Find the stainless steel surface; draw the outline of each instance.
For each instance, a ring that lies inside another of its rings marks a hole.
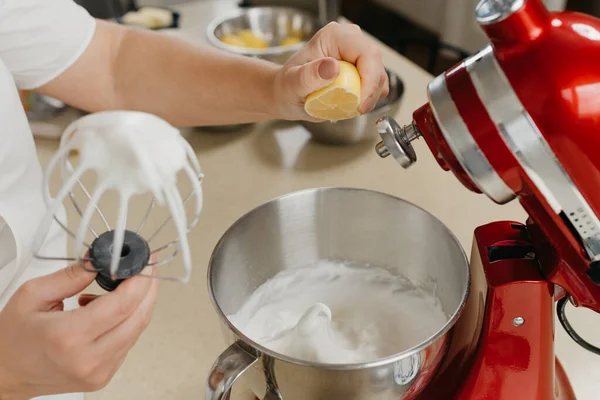
[[[318,0],[319,14],[319,20],[323,26],[332,21],[337,21],[340,16],[340,4],[341,0]]]
[[[339,145],[346,145],[355,144],[370,139],[376,138],[373,128],[379,118],[385,115],[396,115],[400,107],[402,98],[404,93],[404,87],[403,83],[398,76],[388,70],[388,74],[390,85],[390,91],[388,97],[378,102],[374,110],[370,112],[351,119],[339,121],[333,123],[327,122],[317,123],[305,121],[301,123],[309,132],[314,140],[324,143]]]
[[[258,361],[258,354],[254,354],[247,349],[243,349],[244,343],[234,343],[220,355],[211,368],[211,372],[207,380],[205,400],[217,400],[228,399],[232,386],[236,379],[240,377],[245,371]]]
[[[392,154],[398,163],[404,168],[408,168],[417,161],[417,156],[411,142],[419,138],[421,134],[414,123],[406,126],[402,127],[391,117],[386,116],[380,118],[376,123],[377,131],[383,140],[376,145],[376,151],[380,157],[385,158]]]
[[[476,7],[476,16],[479,23],[483,25],[502,21],[523,7],[526,0],[481,0]]]
[[[313,16],[307,13],[293,8],[279,7],[256,7],[239,9],[229,14],[217,18],[210,23],[207,29],[207,39],[213,46],[232,53],[264,59],[278,63],[283,64],[311,38],[317,32],[320,27],[318,20]],[[232,46],[222,42],[219,38],[224,35],[237,33],[248,28],[256,35],[265,39],[271,47],[264,49],[255,49]],[[279,46],[280,41],[293,34],[299,34],[304,41],[288,46]]]
[[[488,47],[467,61],[467,69],[480,99],[498,130],[525,171],[557,214],[563,212],[578,233],[591,260],[600,260],[600,221],[572,180],[525,109],[495,58],[492,47]]]
[[[445,75],[440,75],[429,84],[428,93],[431,106],[434,116],[445,139],[463,168],[478,188],[497,203],[504,204],[514,199],[515,195],[493,168],[475,141],[458,111],[451,97],[446,84]]]
[[[377,143],[376,147],[376,151],[378,155],[382,158],[386,158],[387,157],[391,154],[390,152],[385,145],[384,141]]]
[[[214,250],[208,269],[209,293],[223,324],[223,331],[229,344],[241,341],[259,353],[259,362],[254,363],[241,378],[260,399],[265,395],[267,387],[278,390],[284,400],[366,400],[403,399],[408,389],[415,390],[414,382],[430,379],[438,366],[431,356],[425,357],[425,352],[446,352],[450,331],[460,314],[468,294],[470,276],[468,262],[463,250],[456,238],[441,222],[423,210],[403,200],[382,193],[361,189],[325,188],[301,191],[278,198],[260,206],[239,219],[223,236]],[[411,349],[398,349],[398,353],[371,363],[347,365],[318,364],[302,361],[273,352],[252,341],[229,322],[226,316],[237,311],[255,289],[282,270],[306,265],[324,259],[342,260],[378,266],[419,281],[434,283],[446,313],[450,316],[448,323],[440,328],[437,334]]]

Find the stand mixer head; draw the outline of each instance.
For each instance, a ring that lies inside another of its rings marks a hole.
[[[600,148],[600,38],[600,20],[586,15],[568,12],[550,13],[540,0],[480,0],[476,10],[477,20],[491,41],[490,45],[433,80],[428,87],[429,102],[413,113],[413,123],[403,127],[387,116],[379,120],[376,125],[383,141],[376,146],[380,157],[392,155],[406,169],[418,159],[410,142],[422,137],[442,168],[453,173],[470,190],[484,194],[501,205],[517,198],[530,216],[528,231],[534,241],[541,268],[546,279],[565,290],[572,303],[600,312],[600,160],[597,155]]]
[[[174,260],[181,253],[185,271],[183,276],[158,278],[188,282],[191,272],[191,255],[187,234],[198,221],[202,208],[201,170],[194,151],[176,128],[154,115],[139,112],[111,111],[87,115],[73,122],[64,132],[59,149],[50,161],[44,177],[43,192],[48,211],[41,225],[33,247],[33,256],[42,259],[84,262],[94,272],[98,273],[96,281],[104,290],[113,291],[123,280],[136,275],[143,275],[144,267],[164,265]],[[74,251],[71,257],[40,253],[52,223],[56,223],[74,239]],[[165,206],[170,212],[170,217],[153,233],[146,238],[142,236],[142,230],[156,205]],[[116,221],[113,228],[97,204],[109,190],[117,193],[119,203]],[[152,193],[152,199],[141,221],[130,221],[127,215],[132,197]],[[72,232],[57,215],[65,200],[70,201],[81,219],[77,229]],[[151,248],[150,243],[170,221],[176,226],[177,238],[164,245]],[[177,184],[177,173],[182,173],[189,179],[192,190],[186,198],[181,197]],[[53,199],[50,193],[50,178],[59,166],[63,185]],[[97,176],[94,190],[87,190],[81,179],[85,172],[93,172]],[[81,207],[72,192],[76,186],[80,188],[87,198],[87,206]],[[185,203],[193,197],[195,201],[195,209],[189,221],[184,208]],[[95,228],[91,222],[95,212],[99,215],[103,225]],[[173,253],[159,260],[157,255],[169,249]],[[78,160],[74,166],[71,160],[74,152]],[[93,240],[89,244],[85,237],[91,234]]]

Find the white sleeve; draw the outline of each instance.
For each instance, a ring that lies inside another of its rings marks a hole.
[[[68,68],[78,59],[88,46],[95,31],[95,20],[87,11],[72,0],[0,0],[0,58],[10,71],[18,87],[22,89],[33,89],[43,85],[58,76]]]

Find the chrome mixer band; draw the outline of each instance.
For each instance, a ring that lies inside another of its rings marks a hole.
[[[515,195],[493,168],[471,134],[452,99],[446,83],[446,75],[440,75],[429,84],[428,94],[432,110],[439,124],[440,129],[445,139],[465,171],[479,189],[497,203],[504,204],[514,199]]]
[[[552,150],[529,114],[525,109],[496,60],[493,49],[489,46],[463,63],[453,71],[439,76],[432,81],[428,88],[429,103],[444,139],[467,175],[480,191],[499,204],[504,204],[516,198],[515,192],[498,173],[482,150],[461,114],[458,106],[450,93],[449,79],[455,79],[456,75],[466,75],[478,98],[470,100],[470,105],[481,106],[468,112],[485,112],[485,117],[490,120],[502,141],[501,145],[510,150],[508,157],[515,159],[555,213],[564,215],[578,235],[589,258],[593,261],[600,261],[600,221]],[[377,147],[378,154],[383,158],[391,154],[405,169],[416,161],[416,156],[410,142],[420,137],[421,133],[414,123],[403,128],[390,118],[386,117],[377,121],[378,131],[383,140]]]
[[[564,213],[582,240],[585,250],[592,261],[600,260],[600,222],[553,152],[537,126],[525,109],[496,60],[492,47],[488,47],[465,61],[465,66],[479,98],[485,109],[505,143],[516,157],[520,165],[537,187],[556,214]],[[446,77],[443,75],[436,78],[429,86],[429,95],[432,108],[444,137],[464,169],[476,185],[493,200],[500,203],[508,202],[514,198],[514,193],[493,169],[490,163],[477,144],[459,113],[447,87]]]

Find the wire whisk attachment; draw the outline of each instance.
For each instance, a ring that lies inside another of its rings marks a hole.
[[[43,181],[44,200],[48,209],[34,242],[33,255],[39,259],[73,261],[90,265],[97,274],[96,282],[107,291],[114,290],[123,280],[141,273],[146,266],[157,266],[167,264],[181,254],[185,272],[181,277],[157,277],[163,279],[187,282],[191,276],[192,259],[187,234],[197,223],[203,207],[201,167],[193,149],[176,128],[157,116],[141,112],[125,111],[109,111],[87,115],[71,123],[63,134],[59,148],[48,164]],[[41,255],[40,250],[53,223],[58,223],[74,241],[74,257]],[[132,197],[150,193],[153,197],[141,221],[133,228],[128,222],[128,212]],[[140,233],[147,221],[156,205],[168,208],[170,215],[159,228],[146,239]],[[116,192],[118,205],[114,229],[99,206],[100,199],[110,191]],[[70,230],[66,222],[58,219],[57,214],[64,202],[69,200],[81,219],[76,231]],[[175,227],[177,238],[152,250],[150,243],[171,220]],[[60,167],[62,185],[53,199],[50,192],[51,175]],[[183,199],[177,185],[180,172],[190,180],[191,192]],[[96,180],[93,190],[88,190],[82,182],[82,176],[87,172],[95,172]],[[88,201],[85,208],[81,207],[74,194],[75,187],[84,193]],[[185,205],[192,197],[195,201],[195,208],[191,219],[187,217]],[[95,213],[102,222],[102,230],[94,228],[91,223]],[[173,250],[171,255],[162,260],[154,261],[158,254],[169,249]],[[93,238],[91,243],[85,241],[90,232]],[[76,157],[78,162],[71,162]]]

